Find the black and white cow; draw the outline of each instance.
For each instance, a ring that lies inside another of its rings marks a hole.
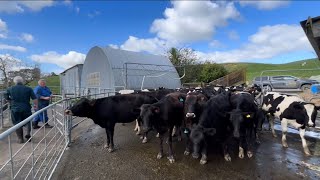
[[[306,155],[311,155],[304,136],[305,136],[306,126],[315,127],[315,120],[317,115],[317,111],[318,107],[311,103],[307,103],[299,97],[290,95],[286,95],[274,92],[270,92],[265,95],[263,99],[262,108],[265,112],[269,113],[269,123],[271,126],[272,132],[274,137],[276,137],[276,134],[274,130],[274,119],[275,117],[280,119],[282,130],[282,143],[283,147],[287,148],[288,146],[286,139],[287,129],[289,124],[298,129],[299,129],[299,133],[302,141],[303,150]]]
[[[140,116],[143,121],[144,129],[144,134],[153,129],[154,129],[159,133],[160,145],[160,151],[157,156],[158,160],[163,157],[163,139],[166,132],[168,135],[169,154],[168,158],[171,164],[175,161],[172,148],[172,132],[175,125],[178,129],[180,128],[184,117],[184,105],[186,94],[177,92],[171,93],[167,95],[162,99],[160,101],[153,104],[145,104],[141,106],[141,111]]]
[[[94,100],[90,100],[85,98],[80,99],[76,104],[69,108],[65,110],[65,114],[74,116],[83,117],[87,117],[93,120],[96,125],[97,123],[100,127],[105,128],[107,136],[107,143],[105,147],[109,149],[107,150],[110,152],[114,151],[114,144],[113,140],[114,132],[114,128],[116,123],[127,123],[131,122],[135,120],[139,117],[140,113],[140,105],[147,103],[153,103],[158,101],[154,97],[146,95],[138,94],[127,94],[123,95],[118,95]]]

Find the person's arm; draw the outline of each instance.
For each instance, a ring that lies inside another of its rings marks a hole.
[[[38,109],[38,101],[37,97],[32,89],[31,90],[31,98],[33,101],[33,105],[34,109]]]
[[[37,99],[48,100],[51,98],[49,97],[42,96],[41,89],[39,86],[35,88],[35,92],[34,92],[37,98]]]

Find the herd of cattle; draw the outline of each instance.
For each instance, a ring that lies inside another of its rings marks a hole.
[[[166,139],[169,147],[168,158],[171,163],[175,162],[172,146],[172,136],[176,133],[179,141],[184,133],[186,139],[186,147],[184,153],[186,155],[192,154],[192,158],[200,158],[200,164],[207,164],[207,148],[210,143],[209,139],[213,139],[221,145],[225,161],[231,161],[231,143],[237,142],[237,146],[239,150],[238,154],[239,158],[244,158],[245,154],[250,158],[253,156],[253,147],[254,143],[260,143],[259,136],[264,120],[268,118],[273,135],[277,137],[273,127],[274,118],[280,118],[282,129],[282,143],[283,147],[288,147],[286,140],[286,136],[288,124],[290,124],[299,130],[303,148],[305,154],[310,155],[304,135],[307,126],[315,126],[315,122],[318,107],[313,104],[304,102],[304,100],[296,96],[285,95],[273,92],[262,93],[260,87],[252,87],[238,91],[231,89],[207,87],[196,89],[180,89],[176,90],[164,89],[160,89],[146,92],[142,91],[135,91],[118,93],[114,96],[93,100],[83,98],[64,111],[68,115],[91,118],[97,124],[106,130],[107,138],[106,147],[110,153],[114,150],[114,128],[116,123],[128,123],[136,120],[138,133],[143,135],[143,143],[147,142],[148,131],[154,130],[158,133],[160,141],[160,151],[157,156],[158,160],[164,156],[163,147],[163,140]],[[260,103],[256,101],[262,99]]]

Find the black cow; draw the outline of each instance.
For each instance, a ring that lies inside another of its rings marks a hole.
[[[101,127],[106,129],[107,139],[106,149],[110,152],[114,151],[114,144],[113,140],[114,132],[114,128],[116,123],[128,123],[133,121],[139,117],[140,111],[140,105],[147,103],[153,103],[157,101],[154,97],[145,95],[137,94],[128,94],[124,95],[111,96],[104,98],[94,100],[90,100],[83,98],[74,105],[66,110],[65,113],[68,115],[91,118],[95,124],[97,124]]]
[[[154,128],[159,134],[160,142],[160,151],[157,156],[158,160],[163,157],[163,140],[165,132],[169,132],[168,135],[169,153],[168,158],[171,164],[175,161],[173,154],[172,147],[172,135],[173,127],[175,126],[179,129],[181,125],[184,115],[183,111],[184,107],[184,102],[187,94],[177,92],[175,93],[171,93],[165,96],[163,99],[156,103],[152,104],[145,104],[141,107],[141,111],[140,116],[143,121],[145,132],[146,133]]]
[[[206,96],[201,93],[188,93],[186,97],[185,103],[184,110],[185,117],[183,125],[183,133],[186,135],[187,139],[186,148],[184,153],[185,155],[189,155],[192,147],[192,144],[189,137],[190,137],[190,133],[193,125],[194,125],[198,124],[199,120],[200,117],[203,111],[205,106],[208,99]]]
[[[207,161],[207,137],[213,136],[222,143],[223,150],[225,155],[229,155],[227,151],[227,144],[230,139],[229,137],[232,137],[232,132],[229,130],[231,125],[229,120],[229,116],[228,112],[232,111],[232,107],[230,103],[230,97],[231,93],[227,92],[228,93],[222,93],[217,95],[213,97],[208,101],[206,106],[200,118],[198,125],[194,126],[191,131],[190,138],[193,143],[193,152],[192,156],[195,158],[199,158],[199,153],[200,149],[202,157],[201,156],[200,164],[205,164]]]
[[[239,138],[239,158],[244,158],[244,150],[247,150],[247,154],[250,159],[253,155],[252,151],[253,141],[257,139],[257,127],[261,126],[263,119],[263,115],[256,104],[254,98],[251,94],[247,93],[239,93],[231,96],[231,104],[233,109],[230,113],[230,120],[232,124],[233,131],[233,135],[235,138]]]
[[[299,133],[301,138],[303,148],[306,155],[311,155],[304,136],[305,132],[307,126],[314,127],[315,125],[315,121],[319,107],[317,107],[313,104],[304,102],[304,100],[296,96],[281,94],[273,92],[269,92],[264,96],[263,100],[262,109],[267,113],[269,113],[269,123],[271,127],[274,138],[276,136],[273,125],[275,117],[279,118],[281,123],[282,129],[282,145],[287,149],[288,145],[286,141],[287,127],[289,123],[295,128],[299,129]]]

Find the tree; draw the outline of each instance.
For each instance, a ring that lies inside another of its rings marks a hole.
[[[199,67],[197,67],[196,62],[198,59],[197,55],[195,53],[192,49],[188,48],[179,48],[181,49],[175,48],[174,47],[169,50],[167,55],[169,59],[176,68],[177,71],[180,77],[181,77],[185,74],[184,78],[181,79],[182,83],[189,82],[191,82],[197,79],[195,71],[199,69]]]
[[[200,81],[208,83],[214,80],[224,76],[228,73],[224,66],[223,66],[219,64],[207,62],[204,65],[203,63],[203,68],[200,75]]]
[[[13,56],[7,55],[0,55],[0,66],[1,80],[3,81],[5,89],[6,87],[7,89],[10,85],[9,81],[10,83],[9,75],[8,73],[13,70],[13,68],[19,67],[21,65],[21,61],[12,57]]]

